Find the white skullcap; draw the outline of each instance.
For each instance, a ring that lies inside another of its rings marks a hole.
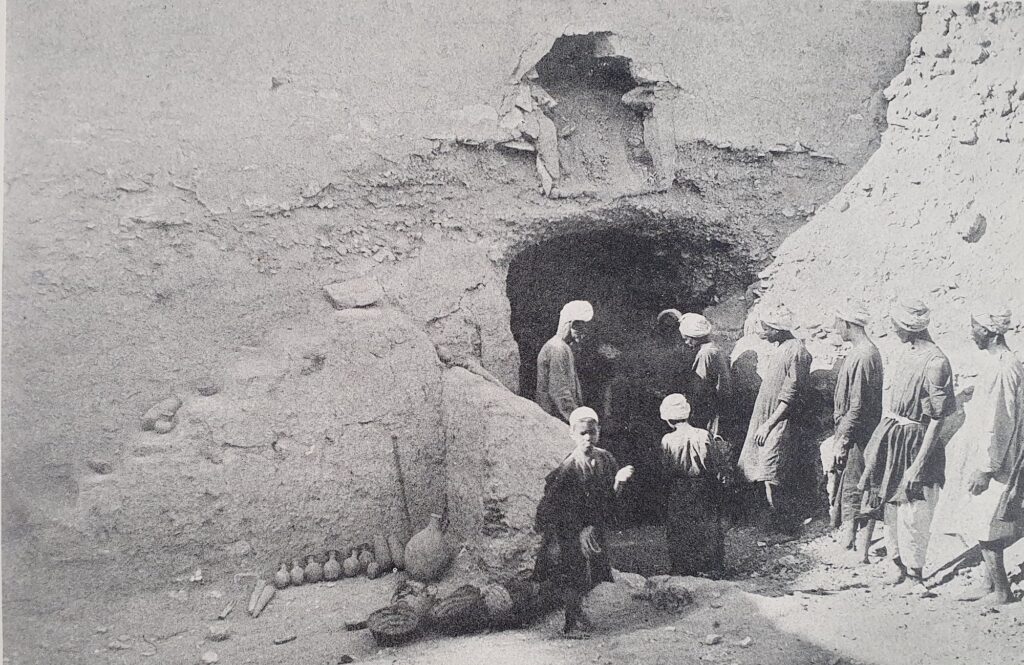
[[[773,329],[785,331],[792,331],[794,325],[792,312],[784,306],[780,306],[763,313],[760,317],[763,324]]]
[[[663,400],[660,406],[660,415],[662,420],[671,421],[683,421],[689,418],[691,410],[690,404],[684,395],[676,393],[666,396]]]
[[[589,407],[582,406],[575,409],[569,416],[569,426],[572,427],[578,422],[588,420],[599,422],[599,419],[597,413]]]
[[[696,338],[701,338],[710,335],[712,328],[710,323],[704,316],[694,313],[688,313],[681,316],[679,327],[681,334],[687,337]]]

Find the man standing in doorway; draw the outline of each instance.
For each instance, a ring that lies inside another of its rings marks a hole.
[[[865,471],[859,486],[865,493],[866,516],[873,518],[884,517],[886,529],[887,553],[893,565],[886,583],[899,584],[907,580],[921,584],[933,513],[944,481],[945,454],[936,438],[943,420],[955,412],[956,407],[950,362],[929,335],[930,310],[922,301],[914,299],[900,301],[891,308],[890,317],[903,349],[887,367],[889,390],[882,418],[865,451]]]
[[[1020,538],[1024,521],[1020,514],[1002,514],[999,510],[1024,450],[1024,368],[1006,344],[1004,335],[1011,329],[1011,313],[1003,308],[994,308],[971,315],[972,339],[983,353],[979,359],[978,374],[972,399],[966,405],[966,420],[946,447],[946,483],[935,512],[932,532],[961,535],[970,543],[979,543],[985,566],[985,576],[979,585],[959,597],[966,601],[979,600],[991,594],[990,603],[1005,604],[1013,601],[1003,558],[1004,549]],[[1021,482],[1019,469],[1016,483]]]
[[[694,359],[686,375],[686,390],[692,409],[689,421],[694,427],[707,430],[713,438],[720,433],[720,418],[724,407],[729,401],[731,393],[731,374],[728,357],[710,338],[712,327],[710,323],[704,316],[694,313],[687,313],[682,316],[679,322],[679,332],[686,347],[696,350]]]
[[[577,372],[572,345],[579,345],[585,338],[594,315],[593,307],[588,301],[578,300],[567,303],[561,310],[557,333],[545,343],[538,355],[537,366],[537,384],[535,400],[546,412],[568,423],[570,413],[583,405],[583,391]]]
[[[882,416],[883,370],[881,355],[865,331],[869,316],[861,304],[850,303],[836,311],[834,330],[844,341],[852,344],[839,371],[834,398],[834,455],[833,468],[840,472],[839,493],[840,514],[842,522],[840,545],[844,550],[854,549],[858,527],[861,533],[861,546],[862,560],[866,561],[874,522],[860,516],[862,492],[857,488],[864,470],[864,450]]]
[[[739,462],[739,469],[747,481],[764,483],[766,496],[771,512],[773,526],[778,530],[791,531],[794,525],[790,511],[783,506],[786,492],[791,490],[790,476],[799,436],[797,421],[809,383],[811,358],[803,343],[792,335],[792,315],[787,309],[779,308],[762,316],[760,336],[767,341],[777,345],[768,363],[755,403]]]

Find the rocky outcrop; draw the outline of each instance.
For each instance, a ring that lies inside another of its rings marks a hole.
[[[921,33],[914,39],[905,68],[886,89],[889,125],[880,148],[848,185],[778,249],[776,260],[763,275],[769,284],[761,303],[785,302],[795,311],[819,365],[830,365],[839,348],[817,328],[831,323],[830,312],[837,302],[849,297],[864,299],[875,318],[868,330],[880,339],[883,354],[893,343],[885,316],[889,303],[900,294],[917,294],[933,307],[931,332],[950,355],[957,374],[972,375],[972,347],[968,333],[969,311],[981,300],[1003,300],[1020,318],[1024,313],[1024,270],[1020,261],[1024,238],[1019,212],[1024,208],[1024,78],[1024,10],[1020,3],[971,2],[964,5],[933,3],[925,10]]]
[[[465,540],[478,536],[498,537],[531,530],[537,502],[542,494],[545,476],[572,447],[564,424],[548,415],[533,402],[519,397],[464,369],[456,367],[445,372],[443,379],[443,421],[447,468],[447,496],[451,534]]]
[[[260,347],[241,347],[226,364],[221,391],[211,397],[191,396],[177,412],[179,426],[170,434],[142,433],[130,446],[117,474],[84,489],[79,501],[82,519],[91,531],[106,533],[133,561],[152,570],[179,570],[195,564],[251,557],[265,566],[281,560],[371,540],[374,533],[406,530],[406,510],[415,525],[440,508],[444,487],[444,442],[441,436],[441,368],[428,337],[405,316],[390,310],[345,310],[308,324],[275,330]]]

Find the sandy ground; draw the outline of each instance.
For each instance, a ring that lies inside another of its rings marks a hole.
[[[205,652],[214,651],[220,663],[283,663],[332,665],[348,655],[357,662],[440,663],[654,663],[699,662],[747,665],[869,663],[1019,663],[1024,634],[1024,602],[996,609],[954,600],[956,593],[977,575],[976,557],[951,538],[934,542],[929,597],[922,598],[903,588],[882,588],[883,564],[848,567],[836,553],[832,539],[821,524],[813,523],[800,540],[771,545],[749,527],[731,530],[728,551],[748,569],[736,572],[736,579],[723,581],[689,578],[695,604],[678,613],[661,612],[635,597],[625,583],[600,585],[589,597],[586,608],[597,629],[588,641],[565,641],[556,636],[561,616],[549,615],[528,628],[456,638],[428,637],[405,647],[379,649],[366,631],[345,632],[342,625],[386,603],[398,574],[375,580],[357,579],[281,591],[260,618],[253,619],[243,612],[252,578],[226,576],[196,584],[183,579],[164,590],[130,597],[68,599],[57,596],[7,601],[4,607],[4,663],[100,663],[109,665],[198,663]],[[1024,547],[1010,551],[1020,596]],[[213,643],[205,637],[213,624],[228,628],[227,640]],[[223,621],[216,616],[233,600],[237,608]],[[704,643],[712,633],[722,636],[717,645]],[[294,640],[276,646],[275,641],[293,636]]]

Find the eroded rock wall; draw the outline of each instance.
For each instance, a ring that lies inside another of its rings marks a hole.
[[[925,12],[921,33],[914,39],[905,69],[887,86],[889,129],[884,133],[881,147],[846,187],[779,248],[776,260],[765,273],[769,286],[763,302],[786,301],[798,314],[819,364],[830,365],[838,349],[815,326],[828,325],[834,304],[852,296],[865,299],[875,319],[868,331],[881,338],[883,352],[894,344],[885,315],[892,300],[901,295],[918,295],[933,307],[931,331],[951,357],[955,371],[967,381],[974,371],[968,318],[972,306],[987,300],[1006,301],[1019,319],[1024,313],[1024,226],[1020,223],[1024,200],[1024,13],[1021,3],[977,2],[961,4],[932,3]],[[1019,340],[1019,329],[1008,336],[1012,346]]]

